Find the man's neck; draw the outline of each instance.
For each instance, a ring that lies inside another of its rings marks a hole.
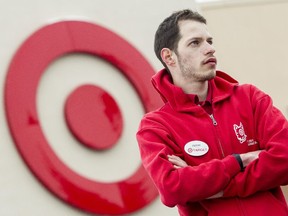
[[[204,81],[202,82],[198,82],[176,83],[177,86],[181,87],[186,94],[194,94],[198,96],[199,100],[200,101],[204,101],[206,99],[208,91],[208,81]]]

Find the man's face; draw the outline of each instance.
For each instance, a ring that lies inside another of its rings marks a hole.
[[[178,67],[180,71],[181,75],[185,80],[194,81],[198,82],[201,81],[209,80],[215,77],[216,71],[217,60],[214,56],[215,50],[212,44],[212,38],[208,31],[207,26],[203,23],[191,20],[179,21],[180,33],[181,37],[178,43],[177,54],[176,52]]]

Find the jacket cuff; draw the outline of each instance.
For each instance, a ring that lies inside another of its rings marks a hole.
[[[238,192],[234,190],[237,188],[233,187],[234,183],[234,179],[233,177],[237,175],[240,171],[241,173],[241,168],[238,161],[235,156],[231,155],[230,155],[225,158],[226,160],[227,158],[227,162],[225,163],[226,169],[230,176],[231,180],[230,182],[224,190],[223,193],[223,197],[228,197],[233,196]]]
[[[241,166],[240,168],[239,163],[237,159],[232,155],[227,156],[224,160],[225,160],[225,163],[224,164],[227,172],[231,179],[233,177],[241,171]]]

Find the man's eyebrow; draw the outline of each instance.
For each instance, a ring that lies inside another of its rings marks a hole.
[[[194,39],[200,40],[203,38],[201,37],[192,37],[187,40],[196,40]]]
[[[196,41],[203,40],[203,38],[199,37],[191,37],[187,39],[186,43],[188,43],[188,44],[192,42],[193,41],[198,40]]]
[[[188,41],[195,40],[202,40],[205,38],[203,37],[192,37],[188,39]],[[213,40],[213,37],[207,37],[206,40]]]

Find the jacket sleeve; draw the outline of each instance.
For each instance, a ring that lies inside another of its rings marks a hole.
[[[227,185],[233,176],[240,172],[240,167],[236,159],[232,156],[228,156],[221,160],[215,159],[197,166],[189,166],[179,169],[175,169],[172,164],[168,161],[167,156],[173,154],[177,155],[180,151],[179,147],[173,141],[166,131],[150,119],[147,118],[142,120],[139,130],[137,134],[137,138],[143,165],[154,182],[160,194],[161,201],[167,206],[172,207],[178,204],[184,204],[188,202],[200,201],[217,193]],[[219,173],[223,173],[220,176]]]
[[[224,197],[235,196],[246,197],[260,191],[265,191],[279,186],[288,184],[288,122],[281,112],[273,106],[271,98],[256,88],[252,86],[251,95],[251,102],[254,114],[254,124],[256,135],[260,145],[260,148],[264,150],[259,154],[259,158],[247,166],[244,172],[241,172],[234,177],[228,186],[224,190]]]

